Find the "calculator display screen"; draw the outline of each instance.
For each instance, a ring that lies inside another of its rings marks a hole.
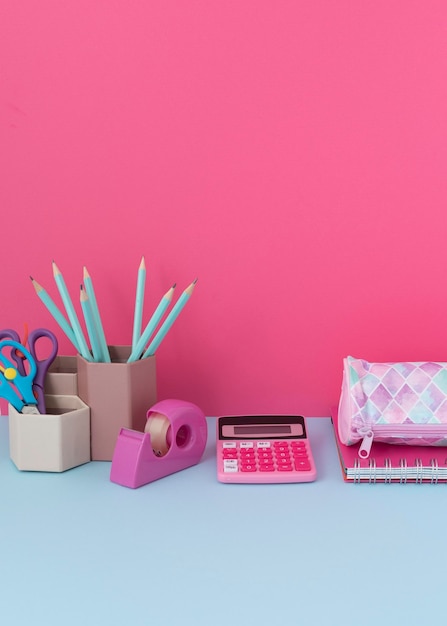
[[[271,435],[280,434],[291,434],[292,430],[290,425],[259,425],[253,426],[246,425],[242,426],[234,426],[234,435],[254,435],[259,434],[266,435],[273,434]]]
[[[303,416],[282,416],[264,415],[262,416],[228,416],[219,418],[219,439],[283,439],[306,438],[306,432]]]

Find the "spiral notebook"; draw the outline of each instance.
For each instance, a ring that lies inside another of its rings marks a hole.
[[[332,411],[332,421],[344,481],[356,483],[365,482],[374,483],[378,482],[385,483],[447,483],[447,447],[410,446],[406,445],[396,445],[374,442],[368,459],[361,459],[358,455],[358,449],[360,444],[349,446],[344,445],[339,439],[337,417],[338,418],[336,407]]]

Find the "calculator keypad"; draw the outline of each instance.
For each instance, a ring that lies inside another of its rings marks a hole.
[[[257,441],[222,441],[219,453],[221,458],[221,470],[227,477],[227,482],[236,481],[237,474],[237,482],[299,482],[315,479],[309,475],[315,473],[311,452],[307,440],[277,440]]]

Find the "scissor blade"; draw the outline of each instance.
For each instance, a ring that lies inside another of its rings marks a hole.
[[[37,407],[32,405],[25,405],[22,409],[21,413],[22,412],[24,414],[31,414],[40,415],[40,413]]]

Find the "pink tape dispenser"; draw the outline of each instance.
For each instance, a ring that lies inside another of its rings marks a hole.
[[[194,465],[198,463],[203,454],[207,438],[207,425],[205,416],[199,407],[187,401],[171,399],[158,402],[148,410],[145,431],[141,432],[121,427],[116,444],[113,456],[110,477],[111,481],[120,485],[132,488],[136,488]]]

